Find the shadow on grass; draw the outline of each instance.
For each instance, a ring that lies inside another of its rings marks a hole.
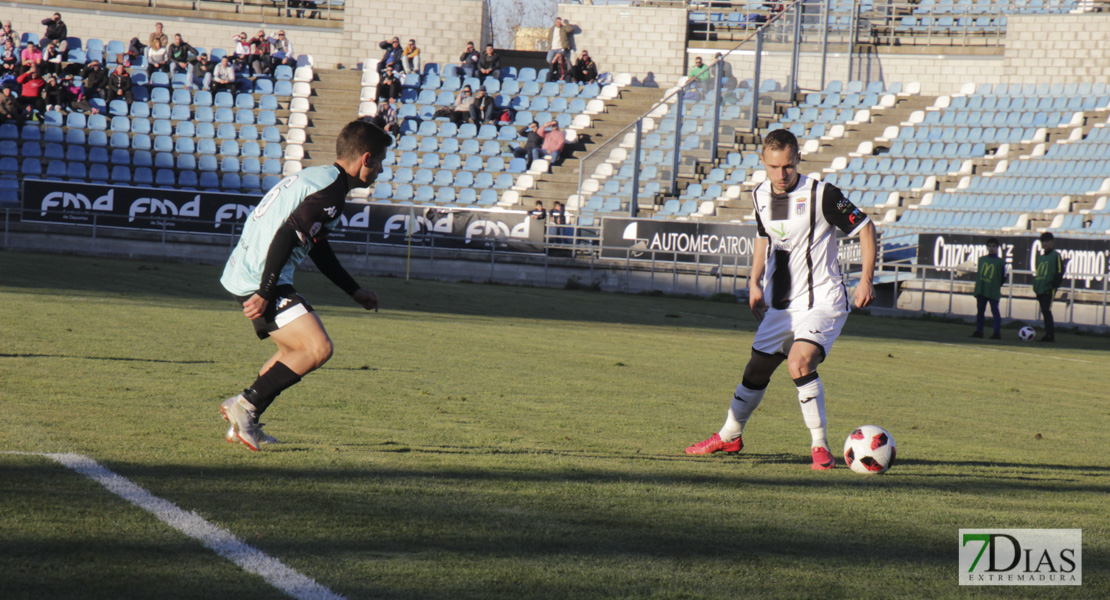
[[[171,360],[147,358],[117,357],[89,356],[50,354],[18,353],[0,353],[0,358],[49,358],[72,359],[129,362],[164,363],[175,364],[215,364],[216,361],[206,360]]]
[[[608,293],[475,283],[454,283],[361,277],[362,284],[379,292],[384,310],[462,316],[545,320],[754,331],[757,324],[744,303],[728,304],[699,299]],[[83,292],[121,295],[125,298],[138,299],[154,297],[225,302],[230,315],[234,310],[233,299],[218,283],[222,266],[183,264],[16,252],[0,252],[0,271],[6,274],[0,286],[30,293],[75,295]],[[971,347],[983,345],[993,348],[1026,347],[1018,339],[975,343],[965,339],[972,326],[955,323],[939,323],[922,319],[891,319],[854,314],[844,334],[855,337],[908,340],[952,341]],[[350,299],[318,273],[300,271],[296,277],[297,286],[314,305],[356,310]],[[1062,346],[1070,348],[1105,349],[1105,337],[1096,335],[1075,336],[1064,333]]]
[[[725,461],[719,474],[658,474],[557,463],[548,468],[391,467],[349,468],[238,466],[178,466],[109,462],[105,466],[188,510],[195,510],[267,553],[292,563],[346,597],[447,598],[533,597],[556,598],[619,597],[720,597],[716,585],[743,581],[749,597],[815,597],[809,585],[828,586],[820,597],[872,597],[867,578],[835,576],[838,569],[860,569],[874,577],[876,567],[899,573],[899,581],[884,581],[884,597],[911,597],[914,582],[954,567],[958,556],[954,541],[927,526],[907,527],[905,519],[876,518],[875,512],[904,514],[922,507],[896,509],[906,495],[932,491],[988,492],[994,498],[1011,491],[1106,493],[1107,486],[1064,485],[1014,480],[972,482],[965,475],[946,483],[914,477],[856,478],[852,482],[881,483],[906,493],[874,497],[864,511],[846,495],[858,487],[824,473],[794,477],[750,477],[728,470]],[[196,554],[197,547],[180,543],[148,545],[116,539],[97,546],[96,552],[134,561],[138,583],[165,590],[136,555],[147,549],[163,560]],[[6,563],[26,554],[80,560],[90,550],[31,538],[17,548],[0,542],[0,558]],[[58,465],[29,463],[0,465],[0,481],[58,480]],[[560,456],[673,461],[666,457],[579,452],[540,452]],[[475,447],[413,448],[413,452],[492,453]],[[53,597],[85,597],[77,587],[55,583]],[[798,456],[752,454],[754,460],[797,464]],[[23,571],[8,582],[34,584],[33,573]],[[1008,469],[1053,469],[1053,465],[1013,464]],[[813,490],[815,497],[798,504],[798,490]],[[75,493],[64,502],[96,503]],[[10,491],[34,495],[42,492],[13,486]],[[807,517],[816,505],[828,508]],[[915,460],[926,467],[944,464]],[[1105,467],[1079,467],[1102,473]],[[734,502],[721,503],[734,490]],[[929,579],[924,595],[937,583]]]

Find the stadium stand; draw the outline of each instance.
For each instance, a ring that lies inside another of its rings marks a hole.
[[[182,76],[171,80],[166,73],[156,72],[148,80],[141,56],[132,65],[135,102],[91,100],[95,113],[47,111],[38,122],[0,124],[0,141],[4,142],[1,156],[17,161],[0,164],[3,189],[18,188],[18,180],[26,176],[60,180],[106,182],[187,189],[257,193],[275,184],[283,172],[295,172],[301,166],[294,160],[280,161],[287,153],[282,140],[304,134],[288,125],[303,108],[295,104],[294,89],[281,90],[279,84],[299,78],[297,85],[307,85],[312,76],[311,57],[301,56],[297,70],[278,67],[273,81],[264,77],[240,78],[236,92],[189,91]],[[116,67],[116,50],[123,50],[123,41],[91,39],[69,46],[68,64],[80,67],[90,60],[105,60],[108,69]],[[255,159],[245,163],[251,172],[244,172],[239,156]],[[10,202],[10,193],[1,196]]]
[[[518,130],[533,121],[543,123],[554,120],[566,131],[568,142],[574,141],[580,128],[589,126],[588,106],[599,98],[613,98],[630,78],[601,74],[602,84],[579,84],[571,82],[545,82],[546,70],[504,68],[501,79],[487,78],[484,85],[475,78],[465,78],[455,66],[429,63],[423,67],[423,75],[409,74],[404,81],[397,113],[401,136],[384,163],[386,169],[372,190],[355,190],[352,197],[446,206],[487,206],[516,204],[520,193],[535,184],[535,176],[547,170],[547,160],[535,161],[529,169],[525,159],[515,157],[513,149],[525,145]],[[457,91],[468,84],[473,89],[484,88],[495,100],[495,115],[506,117],[480,126],[468,122],[457,125],[444,116],[436,117],[436,110],[453,105]],[[372,118],[377,114],[377,104],[373,102],[379,75],[372,68],[363,72],[359,117]],[[370,57],[363,64],[376,64]]]

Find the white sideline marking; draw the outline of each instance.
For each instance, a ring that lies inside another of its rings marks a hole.
[[[169,501],[159,498],[127,479],[111,471],[96,461],[84,455],[22,452],[1,452],[7,454],[44,456],[96,481],[113,493],[134,505],[151,513],[164,523],[198,541],[222,557],[234,563],[244,570],[262,577],[271,585],[298,600],[345,600],[339,595],[235,537],[232,533],[213,524],[191,511],[187,512]]]

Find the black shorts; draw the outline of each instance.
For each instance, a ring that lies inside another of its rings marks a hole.
[[[269,338],[270,333],[279,329],[295,319],[305,314],[314,312],[314,308],[290,285],[280,285],[275,288],[275,295],[272,301],[268,303],[262,316],[251,321],[259,340]],[[235,296],[240,306],[240,308],[251,296]]]

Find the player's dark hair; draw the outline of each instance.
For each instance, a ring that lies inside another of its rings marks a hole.
[[[373,155],[383,154],[393,143],[392,137],[376,125],[363,121],[357,120],[349,123],[341,130],[336,142],[336,155],[339,160],[347,160],[360,157],[364,153],[369,152]]]
[[[777,129],[767,134],[763,140],[763,150],[780,151],[786,149],[792,149],[794,155],[799,155],[799,144],[797,139],[794,134],[785,129]]]
[[[1040,235],[1039,240],[1042,242],[1049,241],[1053,241],[1054,239],[1054,235],[1049,232],[1045,232]]]

